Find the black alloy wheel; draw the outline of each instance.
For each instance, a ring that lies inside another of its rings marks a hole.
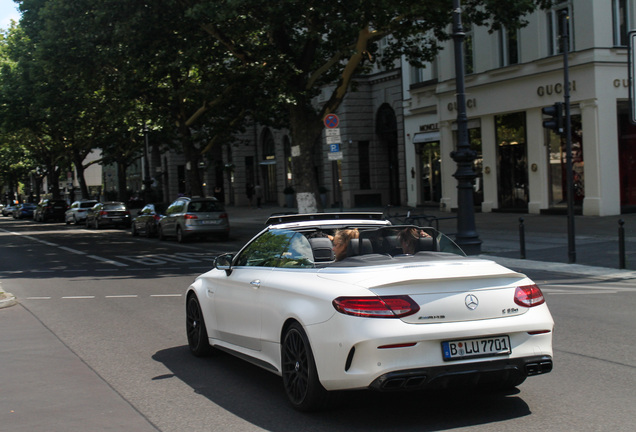
[[[314,411],[324,406],[328,399],[328,393],[320,383],[311,348],[306,335],[300,324],[295,321],[286,331],[281,345],[282,375],[285,391],[292,406],[299,411]]]
[[[209,341],[201,308],[197,296],[192,294],[188,300],[186,308],[186,329],[189,348],[192,353],[198,357],[209,355],[212,350]]]

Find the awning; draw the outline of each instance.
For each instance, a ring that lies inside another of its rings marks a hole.
[[[416,133],[413,138],[413,144],[424,143],[435,142],[440,141],[441,136],[440,131],[432,131],[430,132]]]

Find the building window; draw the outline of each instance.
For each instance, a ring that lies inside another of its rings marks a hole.
[[[358,144],[358,167],[360,186],[360,190],[366,190],[371,189],[370,149],[369,141],[359,141]]]
[[[569,41],[569,51],[573,51],[574,43],[574,36],[572,30],[573,29],[571,8],[569,8],[568,2],[561,2],[547,13],[548,29],[548,55],[555,55],[563,53],[561,37],[563,33],[563,24],[562,13],[568,13],[567,26]]]
[[[612,4],[613,10],[613,18],[614,46],[628,46],[628,35],[630,27],[629,22],[628,0],[613,0]]]
[[[474,45],[473,30],[469,31],[466,31],[465,35],[464,46],[464,54],[465,74],[471,74],[475,72],[474,63]]]
[[[411,67],[411,84],[416,84],[421,83],[432,82],[436,81],[438,76],[437,71],[437,66],[436,62],[426,63],[425,68],[421,68],[414,66]]]
[[[499,32],[499,38],[500,62],[500,66],[503,67],[519,63],[519,48],[518,31],[505,28],[502,28]]]

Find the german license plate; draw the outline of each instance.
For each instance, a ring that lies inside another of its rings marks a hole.
[[[112,222],[121,222],[122,220],[122,218],[114,218],[113,217]]]
[[[216,220],[204,220],[200,221],[200,224],[216,224],[219,222]]]
[[[449,341],[442,342],[443,357],[445,361],[459,360],[468,358],[487,357],[511,354],[511,347],[508,335],[484,338]]]

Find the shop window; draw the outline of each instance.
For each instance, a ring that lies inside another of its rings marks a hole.
[[[527,170],[526,120],[525,112],[495,116],[497,148],[498,199],[499,203],[499,209],[511,211],[526,210],[529,199],[527,181],[528,177]]]
[[[558,207],[567,204],[567,153],[565,137],[556,134],[552,131],[549,131],[548,140],[550,171],[550,201],[551,207]],[[584,165],[582,135],[581,115],[571,115],[572,158],[573,174],[574,204],[581,205],[585,195],[584,180]]]

